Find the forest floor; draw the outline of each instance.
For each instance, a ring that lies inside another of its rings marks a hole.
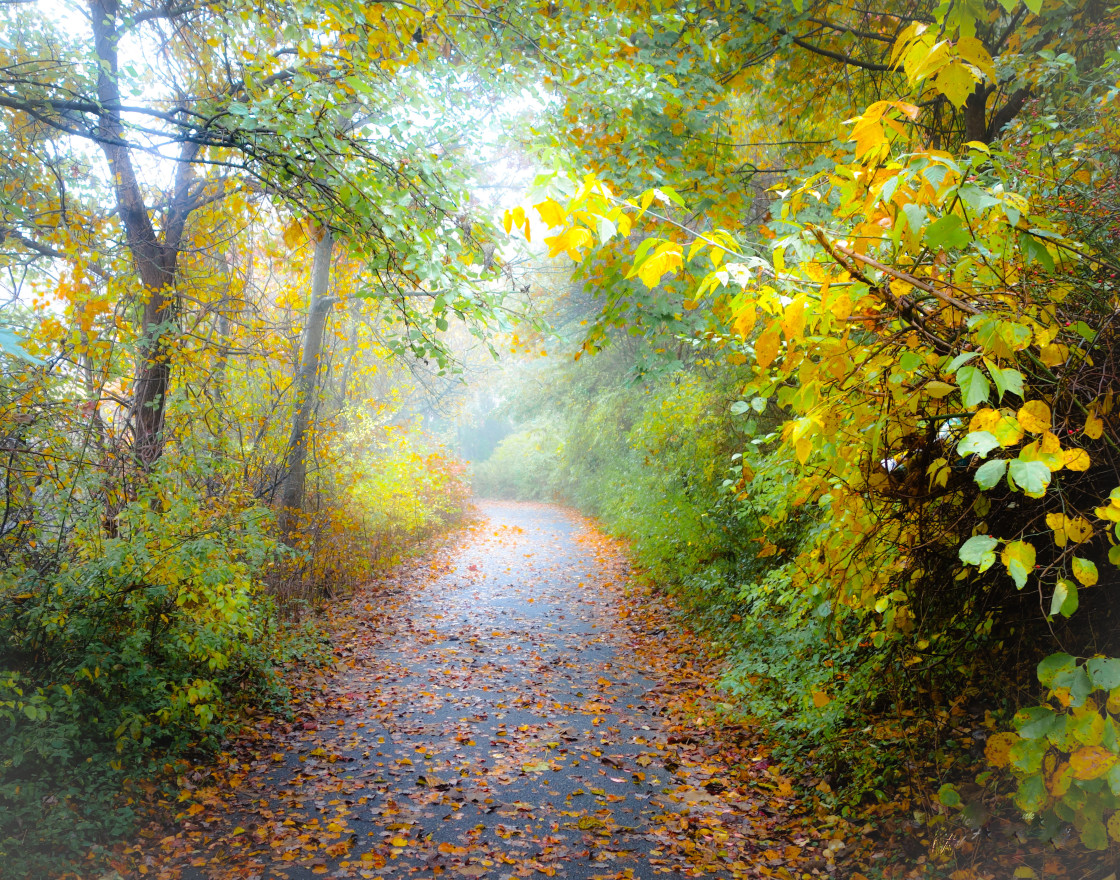
[[[485,503],[477,520],[450,540],[337,605],[330,621],[336,664],[328,675],[306,676],[289,720],[264,718],[215,762],[181,775],[178,801],[163,803],[164,821],[149,822],[138,843],[117,854],[114,875],[217,880],[221,878],[519,878],[554,876],[576,880],[675,877],[759,878],[847,878],[924,876],[930,841],[916,828],[908,866],[899,863],[898,835],[876,835],[831,813],[814,796],[812,777],[792,778],[773,760],[765,730],[729,722],[718,689],[719,662],[702,654],[701,640],[683,628],[664,597],[630,577],[624,548],[569,511],[543,504]],[[1039,876],[1002,844],[963,871],[944,864],[934,874],[957,879]],[[1030,847],[1041,871],[1046,855]]]

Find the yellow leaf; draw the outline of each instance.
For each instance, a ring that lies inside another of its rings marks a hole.
[[[795,451],[798,459],[802,465],[806,464],[812,451],[813,445],[812,437],[808,436],[803,436],[796,440],[794,444]]]
[[[1098,439],[1102,436],[1103,430],[1103,420],[1097,415],[1095,406],[1090,411],[1086,419],[1084,430],[1085,435],[1092,439]]]
[[[813,703],[816,708],[822,708],[830,703],[831,699],[827,692],[820,690],[813,690],[812,695],[812,699]]]
[[[768,367],[776,358],[780,349],[780,337],[778,328],[772,324],[760,335],[755,344],[755,355],[758,365],[764,369]]]
[[[1048,344],[1041,347],[1040,352],[1040,360],[1047,366],[1052,367],[1062,365],[1068,358],[1068,347],[1062,344]]]
[[[550,198],[534,206],[538,214],[546,225],[550,227],[560,226],[564,221],[566,213],[562,206]]]
[[[285,227],[283,233],[283,239],[288,248],[293,250],[303,245],[306,241],[306,236],[302,226],[299,222],[292,222]]]
[[[969,96],[975,89],[978,83],[978,79],[967,65],[959,62],[953,62],[944,66],[937,74],[933,82],[934,87],[942,94],[958,109],[962,108]]]
[[[734,327],[737,333],[745,340],[749,337],[754,328],[757,316],[757,312],[754,302],[749,302],[740,307],[735,314],[734,323]]]
[[[1071,541],[1076,544],[1084,542],[1093,536],[1093,529],[1087,518],[1080,516],[1070,519],[1068,519],[1066,529]]]
[[[638,275],[648,288],[656,287],[664,275],[674,273],[683,265],[683,255],[680,249],[674,246],[663,249],[659,247],[657,251],[644,261],[638,270]]]
[[[1074,557],[1072,561],[1072,572],[1075,578],[1084,586],[1092,586],[1096,584],[1098,580],[1098,572],[1096,566],[1092,561],[1078,557]]]
[[[1017,539],[1007,544],[1001,554],[1001,560],[1019,589],[1022,589],[1026,582],[1028,576],[1034,569],[1036,565],[1036,550],[1031,543]]]
[[[1093,531],[1092,527],[1088,520],[1081,516],[1071,518],[1062,513],[1051,513],[1046,516],[1047,526],[1055,532],[1055,544],[1060,548],[1064,548],[1069,541],[1075,544],[1082,543],[1092,537]]]
[[[804,333],[805,320],[804,316],[805,298],[803,294],[796,298],[785,307],[781,323],[783,331],[788,341],[800,340]]]
[[[973,37],[962,37],[957,43],[955,48],[958,55],[961,59],[975,67],[989,79],[995,81],[996,75],[993,59],[981,41]]]
[[[582,259],[582,250],[593,243],[593,238],[589,230],[582,227],[574,227],[556,235],[546,238],[545,242],[549,247],[549,258],[553,257],[564,251],[574,263]]]
[[[1085,746],[1072,753],[1070,757],[1070,765],[1075,778],[1082,781],[1096,779],[1108,773],[1117,762],[1118,758],[1116,753],[1100,746]]]
[[[1060,548],[1064,548],[1067,543],[1067,536],[1065,532],[1065,523],[1066,517],[1060,513],[1054,513],[1046,515],[1046,521],[1047,525],[1055,534],[1055,544]]]
[[[843,321],[850,317],[852,310],[852,299],[847,291],[841,290],[832,301],[830,305],[831,312],[837,319]]]
[[[1007,412],[987,408],[979,410],[970,421],[969,431],[987,431],[993,434],[1004,448],[1017,444],[1022,438],[1024,432],[1019,422]]]
[[[969,432],[991,431],[998,422],[1002,416],[1000,411],[989,408],[982,408],[975,413],[972,418],[969,425]]]
[[[1063,460],[1065,467],[1072,471],[1084,471],[1089,469],[1091,461],[1088,453],[1082,449],[1068,449],[1063,451]]]
[[[1120,842],[1120,811],[1112,813],[1107,822],[1106,826],[1109,836],[1115,841]]]
[[[1049,406],[1041,400],[1032,400],[1024,404],[1019,410],[1017,414],[1018,421],[1025,431],[1033,433],[1041,433],[1050,429],[1052,420]]]
[[[992,765],[1000,768],[1008,766],[1010,762],[1010,748],[1019,741],[1019,736],[1012,732],[1002,732],[990,736],[985,745],[985,756]]]

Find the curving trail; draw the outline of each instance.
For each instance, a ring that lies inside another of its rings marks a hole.
[[[188,775],[175,831],[132,850],[132,867],[150,876],[296,878],[314,877],[597,878],[824,876],[837,871],[833,858],[842,845],[823,836],[798,814],[792,788],[748,729],[718,726],[705,714],[712,672],[690,654],[688,640],[651,596],[624,590],[628,564],[617,548],[572,514],[550,506],[487,503],[482,517],[458,543],[354,597],[336,641],[339,670],[308,700],[295,724],[272,723],[215,767]]]

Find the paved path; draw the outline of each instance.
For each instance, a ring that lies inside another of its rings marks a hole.
[[[295,725],[275,727],[211,775],[195,775],[178,835],[163,840],[160,853],[146,856],[153,873],[198,878],[412,877],[491,878],[556,876],[568,878],[753,877],[796,861],[800,872],[832,867],[819,840],[783,815],[792,793],[759,747],[741,741],[733,750],[680,723],[665,707],[694,682],[687,655],[658,653],[671,625],[627,601],[617,585],[626,579],[626,561],[576,518],[556,507],[487,503],[482,519],[458,545],[403,574],[403,579],[355,597],[350,626],[337,647],[341,670]],[[664,668],[650,666],[651,649]]]

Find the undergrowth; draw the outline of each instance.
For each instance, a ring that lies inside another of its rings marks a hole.
[[[171,781],[179,760],[205,761],[231,732],[261,713],[284,716],[290,703],[285,670],[329,663],[330,646],[316,616],[319,602],[346,590],[429,535],[449,527],[464,514],[467,492],[459,464],[429,445],[383,431],[382,446],[344,491],[320,489],[305,531],[295,533],[291,548],[277,540],[274,513],[245,492],[210,495],[182,480],[155,475],[135,500],[121,504],[107,524],[104,502],[94,495],[64,528],[47,521],[8,546],[0,583],[0,864],[5,878],[52,877],[129,833],[137,816],[136,791]]]

